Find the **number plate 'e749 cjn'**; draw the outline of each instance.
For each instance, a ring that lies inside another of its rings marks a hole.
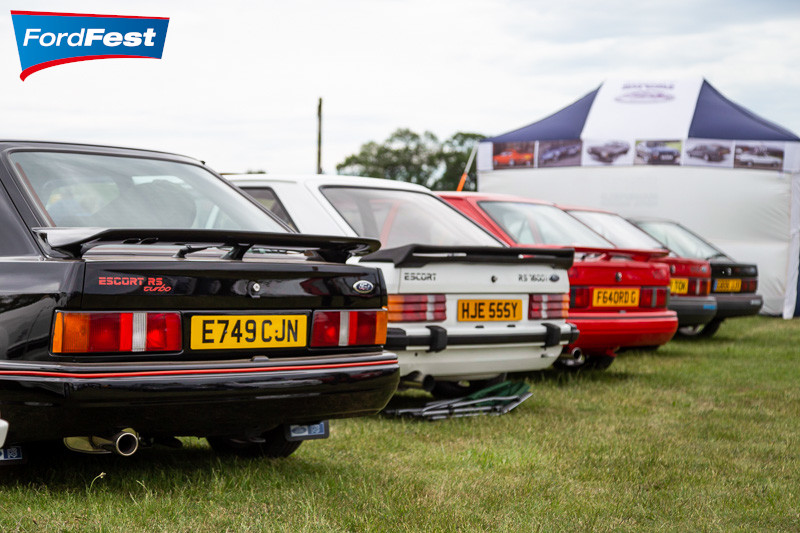
[[[192,350],[215,349],[247,349],[270,348],[303,347],[307,345],[307,317],[303,315],[200,315],[191,317],[190,346]]]

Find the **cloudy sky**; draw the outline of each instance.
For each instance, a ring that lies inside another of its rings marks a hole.
[[[701,75],[725,95],[754,112],[800,134],[800,1],[672,0],[668,2],[469,0],[298,0],[276,2],[134,1],[44,1],[6,2],[7,9],[170,17],[163,60],[127,59],[92,61],[59,66],[34,73],[23,82],[10,14],[0,15],[0,92],[4,101],[0,137],[93,142],[172,151],[201,158],[218,171],[314,172],[316,164],[316,99],[324,98],[323,168],[327,172],[366,141],[384,139],[396,128],[405,127],[446,137],[459,130],[495,135],[541,119],[596,88],[608,78],[661,81]]]

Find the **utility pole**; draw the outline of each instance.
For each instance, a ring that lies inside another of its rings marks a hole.
[[[317,173],[322,175],[321,157],[322,135],[322,99],[320,96],[318,103],[317,117],[318,119],[318,127],[317,150]]]

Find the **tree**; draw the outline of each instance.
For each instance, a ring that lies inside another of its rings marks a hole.
[[[341,174],[366,176],[410,182],[441,190],[454,190],[457,186],[473,145],[485,136],[479,134],[459,132],[441,143],[433,133],[427,131],[420,135],[408,129],[402,128],[392,133],[382,144],[373,141],[363,144],[359,152],[348,157],[335,168]],[[474,187],[476,176],[473,165],[468,182]]]

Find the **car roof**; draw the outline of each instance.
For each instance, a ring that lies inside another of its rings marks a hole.
[[[431,194],[430,190],[424,186],[401,181],[377,178],[343,175],[317,174],[223,174],[223,176],[230,181],[241,185],[246,184],[255,184],[274,182],[281,182],[314,185],[339,185],[387,189],[406,190]]]
[[[205,166],[205,162],[196,158],[170,152],[146,149],[97,144],[53,141],[0,139],[0,151],[10,150],[22,148],[39,148],[53,150],[97,151],[105,153],[112,152],[121,155],[141,155],[146,154],[162,156],[168,156],[196,164],[200,164]]]
[[[522,197],[514,195],[497,193],[489,193],[462,191],[435,191],[434,194],[441,197],[464,198],[468,198],[476,200],[501,201],[505,201],[521,203],[526,203],[556,206],[552,202]]]

